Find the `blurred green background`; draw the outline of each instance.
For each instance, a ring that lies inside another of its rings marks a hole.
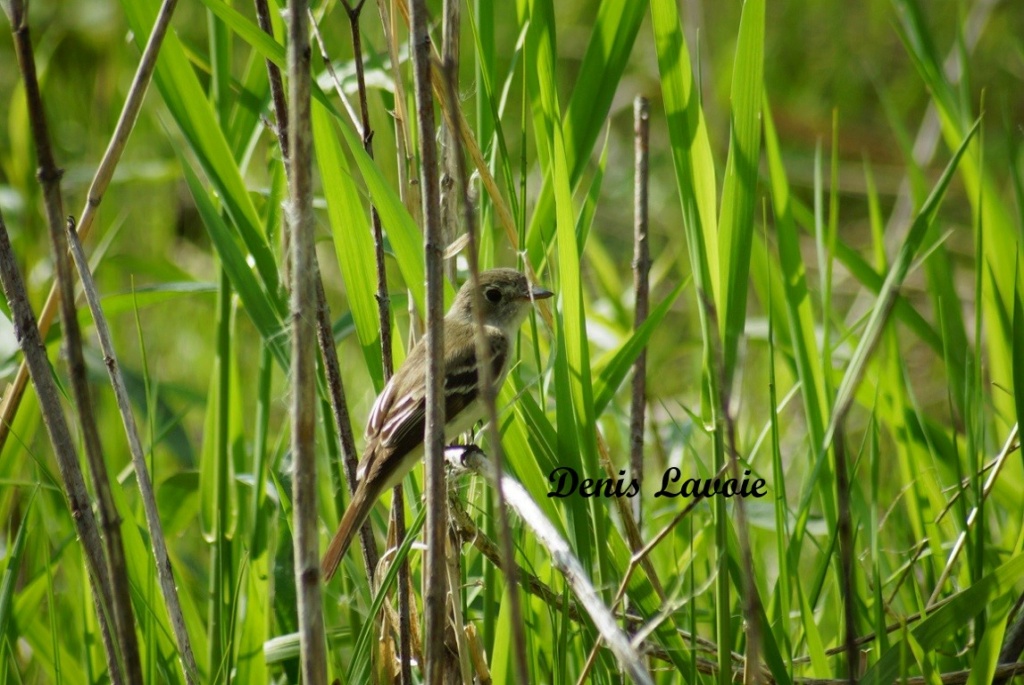
[[[970,149],[986,170],[1018,254],[1024,221],[1022,201],[1024,102],[1024,7],[1019,0],[929,1],[919,4],[923,30],[908,38],[908,3],[889,0],[769,2],[764,13],[764,85],[792,194],[817,338],[830,329],[832,347],[820,361],[834,390],[857,343],[863,318],[877,302],[860,277],[835,260],[830,299],[823,299],[824,248],[812,229],[835,217],[838,242],[881,272],[880,239],[891,261],[914,215],[955,149],[932,125],[934,153],[913,165],[910,154],[936,100],[912,54],[959,55],[960,68],[949,72],[963,124],[984,112],[980,147]],[[977,236],[984,222],[958,173],[919,259],[938,254],[950,270],[913,269],[900,292],[934,330],[944,333],[937,300],[963,316],[964,357],[982,365],[977,385],[958,376],[964,370],[894,322],[850,417],[850,442],[857,459],[855,503],[863,631],[920,609],[968,512],[980,497],[980,466],[994,456],[1014,422],[1012,388],[988,378],[990,348],[1008,356],[1024,339],[1003,336],[990,317],[976,330],[979,302]],[[198,470],[204,455],[217,325],[218,257],[180,167],[195,154],[154,85],[101,207],[88,250],[99,263],[96,273],[151,456],[180,587],[196,606],[196,626],[210,587],[209,549],[199,522]],[[767,388],[769,350],[765,276],[752,272],[738,380],[732,396],[740,452],[771,476],[769,426],[780,430],[779,460],[788,489],[781,503],[751,504],[752,534],[775,638],[788,658],[812,652],[814,663],[788,667],[822,677],[823,650],[841,644],[832,521],[826,516],[833,483],[817,484],[790,348],[775,351],[779,398],[794,393],[775,425]],[[602,178],[581,266],[592,367],[601,370],[632,329],[633,97],[651,100],[650,202],[654,306],[690,276],[682,215],[650,11],[646,12],[598,139],[573,199],[584,208],[592,180]],[[32,0],[30,22],[56,158],[63,169],[64,212],[79,215],[137,64],[139,49],[117,2]],[[712,458],[701,424],[701,378],[709,375],[692,281],[651,338],[648,353],[650,479],[678,462],[704,476]],[[54,529],[34,539],[17,590],[22,613],[45,575],[60,589],[85,587],[80,573],[49,567],[51,555],[78,553],[30,388],[12,439],[0,455],[1,550],[10,545],[36,482],[43,483],[42,514]],[[35,308],[42,304],[53,276],[22,87],[9,33],[0,42],[0,205]],[[730,96],[742,3],[680,0],[682,27],[697,73],[718,188],[722,189],[734,112]],[[474,2],[500,89],[511,72],[501,123],[515,186],[525,183],[527,224],[545,176],[521,71],[536,68],[535,55],[521,52],[516,3]],[[265,628],[251,643],[291,631],[286,506],[276,496],[259,511],[273,554],[239,544],[231,578],[251,606],[266,607]],[[339,350],[353,424],[358,435],[377,392],[355,336],[322,192],[318,187],[317,237],[328,297],[343,334]],[[956,588],[966,587],[1021,553],[1020,491],[1024,470],[1017,458],[1009,461]],[[699,535],[708,512],[655,561],[701,635],[714,635],[714,606],[688,600],[715,580],[716,547]],[[393,82],[376,7],[368,3],[361,18],[377,166],[397,186]],[[48,612],[34,627],[8,625],[3,682],[50,681],[54,672],[37,634],[65,618],[80,634],[95,635],[85,603]],[[554,81],[565,112],[599,13],[597,1],[556,0],[551,5],[557,30]],[[232,323],[246,444],[235,454],[239,493],[247,498],[253,478],[246,470],[263,342],[240,306]],[[271,184],[281,156],[271,133],[257,125],[243,144],[243,176],[262,219],[273,202]],[[181,3],[172,24],[203,87],[211,92],[211,15],[202,3]],[[112,445],[107,459],[126,484],[129,462],[86,310],[82,312],[101,428]],[[536,605],[538,680],[561,682],[583,664],[590,644],[581,637],[567,662],[547,653],[565,626]],[[271,394],[271,489],[286,487],[289,378],[275,369]],[[315,8],[326,44],[351,99],[355,99],[349,22],[335,1]],[[473,128],[490,130],[472,31],[463,23],[460,86],[461,103]],[[262,59],[237,35],[229,43],[232,79],[226,105],[270,119],[268,102],[241,85],[247,68],[262,69]],[[778,289],[777,228],[767,164],[762,156],[755,201],[753,251],[767,252]],[[618,469],[628,454],[629,385],[624,383],[598,421]],[[984,633],[982,621],[953,630],[931,665],[943,671],[967,666]],[[523,375],[550,419],[558,389],[552,360],[524,355]],[[779,578],[787,538],[772,513],[782,511],[805,524],[814,543],[795,550],[790,578]],[[0,321],[0,386],[5,386],[20,363],[5,303]],[[657,480],[645,482],[645,539],[654,535],[679,508],[650,498]],[[512,265],[516,259],[486,200],[481,202],[495,264]],[[537,572],[563,591],[544,554],[520,537]],[[467,564],[466,584],[493,578],[494,569],[474,556]],[[495,626],[497,610],[470,590],[463,601]],[[332,611],[330,625],[356,625],[365,605]],[[801,574],[815,579],[816,592],[802,608],[795,589]],[[908,561],[924,530],[930,534],[923,569]],[[734,650],[743,651],[737,591],[732,596]],[[59,379],[65,380],[56,327],[47,338]],[[389,285],[396,294],[405,288],[395,259],[388,257]],[[163,641],[152,673],[175,673]],[[596,682],[615,682],[611,659],[596,668]],[[910,495],[906,465],[928,474]],[[541,273],[547,285],[558,286],[561,264]],[[402,340],[408,339],[409,317],[399,309],[396,318]],[[779,617],[786,592],[792,595],[791,624]],[[787,324],[781,310],[773,312],[776,341]],[[321,508],[329,512],[330,483],[324,478]],[[35,630],[29,653],[14,639]],[[230,5],[252,21],[252,5],[234,2]],[[354,629],[331,635],[343,644],[354,641]],[[239,560],[252,553],[256,582]],[[496,647],[494,631],[484,637],[490,655]],[[242,515],[238,530],[260,529]],[[894,217],[901,191],[911,200]],[[939,512],[958,493],[952,516]],[[314,71],[320,77],[324,64],[314,49]],[[84,654],[97,649],[64,637]],[[970,398],[950,396],[966,384]],[[606,586],[618,579],[603,566]],[[408,93],[411,69],[402,61]]]
[[[930,97],[899,38],[899,10],[886,0],[863,2],[768,2],[765,31],[765,90],[772,105],[790,181],[797,195],[810,204],[815,146],[830,147],[833,113],[837,112],[843,237],[854,248],[868,244],[863,162],[870,161],[886,216],[905,176],[903,146],[914,138]],[[58,163],[66,170],[63,187],[67,213],[80,214],[92,173],[114,126],[138,57],[117,3],[85,0],[73,4],[32,0],[30,17]],[[105,293],[124,293],[135,287],[187,278],[216,283],[207,239],[192,205],[173,151],[180,143],[157,94],[152,91],[99,214],[104,235],[115,231],[98,274]],[[593,228],[621,276],[628,275],[632,217],[632,99],[641,94],[652,99],[651,154],[651,217],[654,251],[683,249],[665,120],[659,109],[660,90],[655,51],[646,17],[609,115],[609,161]],[[1024,11],[1014,2],[983,0],[974,3],[934,0],[924,5],[928,25],[940,55],[958,49],[958,33],[970,16],[978,43],[969,50],[969,73],[963,87],[970,102],[986,107],[985,158],[992,169],[1006,171],[1018,164],[1024,75]],[[50,282],[45,233],[22,92],[10,38],[0,41],[0,91],[9,94],[0,116],[0,200],[36,303]],[[729,83],[741,3],[684,1],[680,4],[685,34],[700,68],[701,93],[714,151],[723,158],[728,139]],[[200,393],[206,384],[212,331],[186,325],[150,338],[150,362],[160,366],[162,383],[178,382]],[[596,2],[557,2],[560,100],[566,102],[591,31]],[[682,364],[683,373],[651,377],[655,397],[687,392],[685,380],[696,361],[677,358],[694,339],[695,325],[686,325],[682,339],[657,341],[651,354],[667,363]],[[207,52],[207,12],[198,4],[182,3],[172,24],[199,62]],[[142,319],[212,320],[213,297],[199,296],[141,308]],[[322,28],[331,56],[350,67],[351,47],[345,13],[332,10]],[[517,35],[514,6],[500,2],[494,7],[497,54],[511,56]],[[366,11],[361,19],[369,58],[383,79],[387,62],[376,12]],[[518,160],[522,89],[510,88],[505,128],[511,158]],[[956,183],[945,213],[969,224],[971,214]],[[948,243],[965,262],[970,259],[971,239],[962,231],[954,231]],[[393,136],[377,134],[377,159],[394,159]],[[371,109],[376,131],[389,130],[391,122],[383,106]],[[135,336],[130,332],[119,341],[123,355],[137,354]],[[471,85],[463,90],[463,106],[472,114],[477,92]],[[266,185],[258,163],[249,172],[253,189]],[[530,164],[530,189],[536,189],[541,170]],[[463,30],[463,50],[472,49],[472,34]],[[941,157],[927,168],[934,177],[943,164]],[[332,299],[344,295],[333,278]],[[251,7],[241,4],[238,11],[251,15]],[[335,309],[344,310],[344,299],[336,299]],[[394,174],[393,164],[383,164],[384,172]],[[531,142],[526,157],[535,161]],[[346,85],[355,85],[349,68]],[[261,144],[256,157],[269,153]],[[505,74],[507,61],[496,69]]]

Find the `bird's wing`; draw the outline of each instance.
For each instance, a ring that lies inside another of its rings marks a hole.
[[[425,347],[418,344],[410,358],[388,385],[375,404],[368,426],[368,446],[380,447],[394,455],[406,454],[422,442],[425,419],[425,379],[422,374],[414,379],[407,370],[426,368],[421,364],[410,364],[414,356],[422,357]],[[466,349],[445,360],[445,418],[448,423],[474,401],[479,394],[475,348]],[[499,380],[508,355],[508,342],[503,334],[496,329],[487,331],[492,381]]]

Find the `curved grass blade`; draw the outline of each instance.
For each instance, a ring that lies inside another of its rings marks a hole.
[[[601,416],[613,398],[636,358],[647,345],[654,331],[661,323],[671,306],[688,283],[685,281],[677,286],[658,306],[651,310],[646,321],[630,335],[600,373],[594,387],[594,411],[597,416]]]
[[[357,166],[380,217],[404,280],[411,293],[417,308],[421,312],[425,312],[425,274],[422,232],[407,210],[397,192],[385,178],[377,164],[365,151],[357,135],[346,122],[341,122],[339,128],[345,143]],[[450,283],[445,279],[445,302],[448,306],[454,297],[454,291]]]
[[[825,435],[825,445],[830,442],[838,421],[844,417],[850,405],[867,363],[887,323],[899,289],[922,242],[947,188],[970,142],[980,125],[980,118],[974,124],[953,156],[911,226],[895,259],[871,314],[864,332],[851,359],[838,390],[829,425]]]
[[[182,44],[174,32],[167,32],[154,73],[154,81],[176,124],[209,180],[216,189],[220,199],[254,260],[256,268],[268,291],[277,294],[280,290],[279,274],[273,254],[260,229],[259,217],[222,129],[216,125],[217,116],[185,54]],[[156,4],[142,0],[121,0],[132,34],[140,41],[145,41],[156,18]]]
[[[277,296],[264,290],[258,279],[246,261],[245,254],[235,235],[224,222],[207,193],[188,163],[181,159],[183,174],[201,217],[234,290],[238,295],[244,308],[265,342],[271,349],[283,369],[288,370],[290,358],[283,323],[279,313],[283,304]]]

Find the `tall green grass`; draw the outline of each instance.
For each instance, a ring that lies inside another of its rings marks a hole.
[[[820,18],[839,3],[799,3],[807,17],[763,0],[705,5],[702,26],[673,0],[491,3],[481,0],[463,11],[460,101],[519,234],[514,250],[481,183],[474,185],[483,232],[482,266],[519,265],[558,293],[550,326],[538,315],[521,329],[515,365],[499,397],[506,464],[565,538],[609,606],[626,575],[623,627],[643,637],[655,682],[731,683],[750,652],[748,620],[759,622],[761,671],[769,682],[846,677],[844,612],[853,607],[861,683],[970,670],[972,682],[990,682],[1013,603],[1024,589],[1023,468],[1012,443],[1024,385],[1020,123],[1021,17],[1000,6],[974,49],[940,10],[908,0],[849,9],[848,26]],[[290,521],[288,318],[282,223],[285,174],[273,134],[264,59],[283,66],[282,29],[274,2],[276,41],[258,30],[248,4],[208,0],[183,6],[161,54],[147,106],[100,220],[97,273],[145,436],[188,628],[204,682],[298,682],[299,665]],[[319,192],[319,250],[353,424],[361,427],[383,382],[368,215],[371,201],[383,221],[397,360],[420,329],[404,302],[423,312],[423,236],[397,185],[394,78],[389,65],[379,15],[369,3],[362,12],[376,156],[371,160],[337,95],[321,81],[313,111]],[[104,661],[83,565],[30,389],[0,461],[0,683],[103,682]],[[76,83],[76,70],[93,69],[114,84],[127,80],[132,60],[97,56],[76,66],[73,47],[90,35],[38,1],[32,17],[47,70],[46,92],[73,209],[105,132],[91,120],[90,97],[117,111],[119,86]],[[414,591],[422,580],[421,551],[413,538],[391,556],[375,595],[354,549],[325,593],[331,674],[345,684],[387,679],[393,627],[379,620],[402,557],[410,560]],[[145,673],[151,682],[182,682],[118,418],[94,353],[95,396],[123,525]],[[574,683],[598,638],[542,545],[514,521],[516,562],[548,595],[522,594],[532,681]],[[645,347],[650,373],[641,541],[667,534],[638,565],[621,508],[603,498],[549,498],[549,472],[561,465],[596,479],[628,468],[628,370]],[[48,259],[32,232],[38,195],[18,133],[23,121],[20,89],[3,73],[12,94],[0,151],[0,204],[35,297],[47,286]],[[471,540],[461,545],[457,601],[478,635],[494,683],[512,682],[512,629],[502,574]],[[630,124],[626,104],[638,93],[651,98],[652,306],[648,323],[632,331]],[[735,455],[739,468],[768,481],[768,498],[745,500],[746,530],[741,530],[735,500],[711,499],[665,532],[689,500],[653,497],[670,465],[689,477],[711,477]],[[322,543],[342,513],[336,429],[323,411],[319,458]],[[336,67],[349,86],[352,56],[344,10],[328,2],[316,10]],[[123,0],[114,6],[94,2],[141,46],[156,15],[154,0]],[[493,499],[483,483],[464,478],[456,493],[482,533],[495,541]],[[941,143],[932,160],[915,159],[912,126],[934,107]],[[850,50],[852,30],[872,35],[882,24],[889,43],[842,55],[809,52],[828,39]],[[413,537],[424,518],[420,469],[407,479],[406,508]],[[587,676],[595,683],[622,682],[615,658],[600,648]],[[838,523],[848,500],[852,549],[845,550]],[[910,215],[892,221],[904,175]],[[852,562],[853,598],[842,597],[842,568]],[[959,82],[943,66],[950,50],[962,60]],[[9,344],[1,348],[5,376],[19,358]],[[50,335],[50,358],[62,383],[65,369]],[[406,55],[406,32],[398,8],[390,6]],[[387,522],[383,503],[370,518],[379,534]],[[751,547],[753,578],[744,566],[742,539]],[[122,36],[112,32],[92,38],[105,47]]]

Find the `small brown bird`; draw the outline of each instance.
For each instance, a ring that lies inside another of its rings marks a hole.
[[[321,568],[325,581],[332,577],[358,530],[381,495],[394,486],[415,466],[424,453],[426,374],[426,341],[421,339],[414,347],[404,364],[390,380],[374,404],[366,430],[366,445],[358,473],[355,493],[323,558]],[[471,283],[467,282],[460,290],[445,318],[444,366],[445,436],[454,436],[466,431],[483,417],[484,408],[479,400],[478,375],[472,306],[473,294]],[[484,330],[490,353],[488,360],[495,390],[500,387],[508,370],[513,340],[533,301],[552,297],[552,292],[531,286],[524,274],[512,269],[502,268],[479,273],[479,285],[482,297]]]

